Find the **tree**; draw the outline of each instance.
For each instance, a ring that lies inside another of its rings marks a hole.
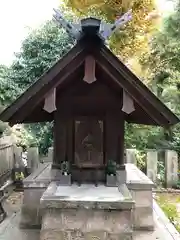
[[[16,53],[16,58],[11,67],[9,73],[9,78],[24,90],[24,89],[28,87],[48,69],[72,47],[73,43],[73,39],[70,38],[63,29],[58,27],[54,22],[50,21],[46,23],[39,29],[32,31],[27,38],[23,41],[21,51],[18,53]]]
[[[27,88],[35,81],[48,69],[58,60],[64,55],[66,54],[68,50],[72,48],[74,41],[73,39],[69,37],[65,31],[57,26],[54,22],[50,21],[46,23],[39,29],[32,31],[28,36],[23,42],[20,52],[16,53],[16,57],[13,63],[9,68],[3,67],[0,68],[0,83],[2,87],[0,90],[0,101],[4,104],[11,103],[15,99]],[[46,152],[48,147],[52,145],[52,123],[36,123],[38,124],[24,125],[25,129],[24,133],[28,136],[24,138],[26,143],[26,140],[31,139],[31,142],[35,143],[40,147],[40,151],[44,153]],[[33,141],[28,134],[32,135],[35,139]]]
[[[132,10],[133,18],[126,26],[126,27],[114,34],[109,41],[109,45],[112,50],[122,59],[126,60],[148,48],[149,35],[155,27],[155,22],[157,25],[157,18],[159,17],[159,13],[156,11],[156,7],[153,0],[121,0],[123,1],[113,0],[109,1],[103,0],[65,0],[67,6],[71,7],[75,13],[81,16],[94,16],[100,17],[108,22],[113,23],[117,17],[124,13],[131,8]]]
[[[180,114],[180,109],[179,105],[180,99],[180,81],[179,83],[180,75],[180,65],[179,61],[180,53],[180,27],[179,23],[180,19],[180,1],[178,1],[175,9],[174,13],[164,19],[162,27],[153,37],[151,41],[149,54],[143,54],[141,59],[141,63],[143,67],[144,73],[148,76],[149,81],[149,85],[153,90],[158,97],[174,112],[178,115]],[[167,140],[168,142],[168,146],[180,152],[180,137],[179,130],[180,126],[178,124],[170,130],[168,136],[166,131],[164,133],[164,137],[162,137],[161,142]],[[162,130],[161,133],[162,136]]]

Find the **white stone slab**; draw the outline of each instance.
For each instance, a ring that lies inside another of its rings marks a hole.
[[[127,181],[128,187],[129,188],[130,184],[133,187],[137,189],[142,189],[140,190],[147,189],[152,189],[154,187],[154,183],[141,171],[133,164],[127,163],[129,164],[126,164]]]
[[[103,185],[96,186],[89,184],[82,184],[80,187],[74,184],[71,186],[58,186],[54,195],[64,199],[65,201],[66,197],[68,201],[96,201],[100,202],[105,201],[112,201],[110,202],[122,201],[124,200],[124,196],[119,192],[118,188],[114,187],[107,187]]]

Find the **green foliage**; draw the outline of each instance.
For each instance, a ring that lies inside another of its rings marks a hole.
[[[24,175],[23,172],[15,172],[15,181],[22,181],[24,179]]]
[[[69,37],[63,29],[62,29],[53,22],[49,21],[50,22],[45,23],[41,28],[30,32],[29,36],[23,41],[22,46],[20,52],[16,53],[16,57],[12,65],[8,68],[4,66],[0,66],[0,103],[6,106],[11,103],[26,89],[35,81],[46,71],[58,60],[64,55],[66,54],[68,50],[72,48],[74,40]],[[18,145],[22,146],[25,149],[30,146],[39,146],[41,153],[45,154],[47,150],[52,144],[52,123],[44,123],[42,124],[38,123],[36,124],[28,125],[24,125],[24,128],[17,135]],[[6,129],[7,126],[0,122],[0,133],[6,132],[4,134],[12,133],[11,129]]]
[[[157,24],[158,14],[153,11],[157,8],[154,0],[121,0],[123,1],[111,0],[108,1],[104,0],[65,0],[64,2],[78,15],[82,17],[95,16],[104,20],[107,22],[112,23],[120,16],[128,10],[132,8],[132,13],[133,17],[131,21],[123,28],[117,31],[111,38],[109,42],[110,48],[122,59],[126,59],[132,58],[133,55],[137,55],[139,51],[140,52],[147,50],[148,44],[149,35]]]
[[[106,170],[106,174],[109,175],[116,175],[116,162],[112,160],[109,160],[107,164]]]
[[[50,123],[41,123],[29,124],[25,125],[25,129],[27,129],[29,133],[33,138],[34,141],[35,139],[35,142],[30,141],[30,145],[34,144],[35,143],[39,148],[39,150],[40,154],[44,155],[47,153],[48,149],[48,148],[52,146],[53,138],[53,122],[48,122]]]
[[[150,44],[150,50],[148,54],[142,55],[140,62],[145,75],[147,77],[149,86],[153,91],[172,111],[178,115],[180,115],[180,107],[179,103],[180,99],[180,65],[179,61],[180,43],[180,27],[179,23],[180,19],[180,1],[178,0],[175,11],[169,16],[163,19],[162,27],[152,38]],[[176,125],[167,131],[161,130],[155,133],[155,131],[151,128],[154,134],[155,141],[151,141],[148,137],[151,143],[157,143],[157,146],[161,146],[161,148],[167,148],[172,149],[180,153],[180,124]]]
[[[180,189],[180,179],[178,179],[175,183],[174,181],[173,188],[176,189]]]
[[[168,218],[171,222],[176,228],[180,233],[180,221],[179,223],[180,217],[176,207],[176,203],[172,203],[169,199],[163,196],[161,198],[161,196],[157,199],[160,206]]]
[[[157,177],[158,185],[165,187],[165,167],[164,162],[163,162],[159,160],[157,163],[157,173],[158,171]]]
[[[137,167],[142,171],[145,173],[146,173],[146,155],[145,151],[141,151],[137,150],[136,149],[135,154],[137,161]]]
[[[10,80],[17,84],[20,88],[24,90],[42,75],[46,71],[58,60],[67,53],[67,52],[72,46],[74,42],[66,33],[63,29],[59,28],[54,22],[49,21],[40,28],[40,29],[32,31],[27,38],[23,41],[21,51],[18,53],[16,53],[16,58],[9,70],[9,74],[8,76]]]

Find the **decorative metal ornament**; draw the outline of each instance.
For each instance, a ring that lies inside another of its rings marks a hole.
[[[117,19],[116,20],[114,24],[107,24],[101,23],[102,25],[100,32],[101,36],[106,40],[119,28],[125,24],[132,19],[132,10],[130,10],[122,16]]]
[[[106,40],[119,28],[125,24],[132,19],[132,10],[130,10],[122,16],[115,20],[114,24],[109,24],[102,22],[101,21],[100,29],[99,33],[104,40]],[[82,33],[81,24],[72,24],[67,21],[63,16],[61,12],[57,9],[53,9],[55,13],[53,16],[53,17],[59,25],[63,27],[67,32],[69,34],[75,38],[75,39],[79,39]]]

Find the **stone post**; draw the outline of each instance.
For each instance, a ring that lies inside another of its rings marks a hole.
[[[131,163],[137,165],[137,161],[135,153],[136,150],[134,149],[126,149],[126,163]]]
[[[15,162],[14,161],[15,168],[19,168],[24,167],[24,163],[22,161],[22,150],[23,152],[22,147],[20,147],[14,146],[14,152],[15,160],[14,158]]]
[[[147,176],[155,183],[156,183],[157,177],[157,170],[158,156],[158,152],[155,150],[148,150],[147,153]]]
[[[175,186],[178,180],[178,156],[177,152],[170,150],[166,150],[165,153],[165,176],[166,186],[169,188],[171,188],[174,184]]]
[[[32,173],[33,172],[38,168],[39,164],[39,154],[38,147],[31,147],[28,149],[27,160],[27,166],[29,173]]]
[[[53,147],[50,147],[48,150],[48,162],[52,162],[53,160]]]

